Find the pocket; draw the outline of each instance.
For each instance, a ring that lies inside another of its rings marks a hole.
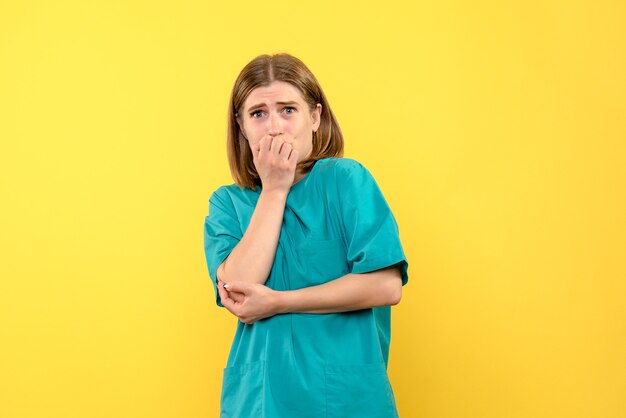
[[[357,417],[362,418],[398,418],[394,396],[384,364],[339,365],[326,365],[325,370],[326,384],[327,418],[333,418]]]
[[[265,365],[265,360],[260,360],[253,362],[247,363],[224,368],[220,406],[220,418],[237,418],[262,416],[263,402],[264,393],[263,388]]]
[[[305,277],[306,286],[321,284],[338,278],[348,273],[347,252],[342,238],[335,239],[315,240],[306,240],[301,249],[302,261],[308,273]]]

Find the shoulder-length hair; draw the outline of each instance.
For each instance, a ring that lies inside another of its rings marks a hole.
[[[297,88],[301,93],[311,112],[315,109],[317,103],[322,104],[320,124],[317,131],[313,133],[312,150],[308,158],[298,163],[296,170],[300,169],[305,173],[309,171],[318,159],[343,156],[343,137],[341,131],[323,91],[316,78],[300,59],[285,53],[270,55],[261,55],[256,57],[243,68],[235,82],[231,95],[228,112],[227,145],[227,152],[230,169],[233,179],[239,186],[253,189],[262,184],[253,162],[253,157],[248,142],[241,131],[236,117],[242,112],[241,108],[249,94],[257,87],[266,87],[274,81],[281,81],[289,83]]]

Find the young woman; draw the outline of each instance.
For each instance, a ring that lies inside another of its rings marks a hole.
[[[217,305],[226,308],[239,319],[227,363],[223,373],[220,417],[243,418],[331,418],[389,418],[398,416],[394,396],[387,373],[391,323],[391,305],[399,304],[403,285],[408,282],[407,263],[394,217],[373,177],[363,165],[353,159],[343,158],[343,136],[319,83],[302,61],[288,54],[260,55],[244,67],[234,85],[229,103],[227,152],[234,184],[219,187],[209,198],[209,212],[204,225],[204,242],[208,271],[215,288]]]

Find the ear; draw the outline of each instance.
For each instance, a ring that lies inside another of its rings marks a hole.
[[[312,120],[312,128],[313,132],[316,132],[319,128],[321,121],[322,104],[318,103],[317,102],[316,107],[311,114]]]
[[[241,119],[241,117],[239,113],[236,113],[235,115],[236,121],[238,125],[240,130],[245,138],[247,139],[247,136],[245,132],[244,125]]]

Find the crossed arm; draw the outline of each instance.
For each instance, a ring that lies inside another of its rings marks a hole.
[[[260,195],[247,229],[242,238],[217,270],[219,294],[223,305],[244,323],[252,323],[258,320],[281,313],[297,312],[306,313],[328,313],[364,309],[377,306],[394,305],[400,302],[402,290],[401,274],[398,268],[393,266],[367,273],[357,274],[350,273],[336,279],[320,285],[289,291],[276,291],[264,285],[273,264],[288,192],[276,191],[268,192],[264,190]]]
[[[394,265],[386,268],[363,274],[348,274],[323,284],[295,290],[283,291],[276,291],[258,283],[239,281],[232,281],[226,284],[218,279],[218,289],[222,303],[227,309],[245,323],[252,323],[256,321],[276,314],[293,312],[308,313],[326,313],[341,312],[368,308],[377,306],[396,305],[401,300],[402,284],[400,271]]]
[[[399,303],[402,291],[401,271],[394,266],[362,274],[348,274],[323,284],[291,291],[276,291],[264,285],[273,265],[282,224],[287,197],[294,182],[302,179],[303,172],[297,168],[299,151],[292,148],[293,138],[283,134],[273,135],[268,133],[257,141],[249,141],[254,163],[263,187],[246,231],[227,257],[217,269],[218,290],[223,305],[244,322],[249,323],[279,313],[297,312],[310,313],[328,313],[362,309]],[[375,185],[364,168],[355,167],[360,173],[349,187],[361,187],[369,184],[369,193],[376,193]]]

